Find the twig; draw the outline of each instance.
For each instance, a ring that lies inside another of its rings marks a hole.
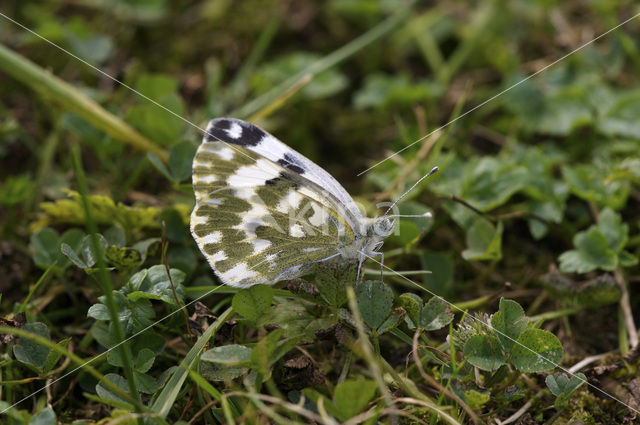
[[[627,330],[629,341],[630,348],[636,347],[639,341],[638,336],[637,329],[635,325],[631,308],[627,286],[623,276],[619,268],[614,271],[614,277],[622,292],[620,299],[620,307],[623,313]]]
[[[535,214],[525,211],[517,211],[498,215],[494,215],[488,214],[479,210],[475,207],[466,201],[452,194],[453,195],[449,195],[449,199],[459,203],[477,214],[486,218],[491,221],[498,221],[511,219],[516,218],[524,218],[533,219],[542,223],[549,226],[549,221]]]
[[[423,379],[430,385],[437,389],[442,393],[455,402],[465,410],[475,425],[476,424],[480,423],[480,419],[472,409],[456,395],[447,388],[441,384],[431,376],[426,373],[422,365],[422,361],[418,354],[418,340],[420,333],[420,328],[417,328],[413,338],[412,351],[415,363]]]
[[[527,412],[528,409],[532,406],[533,402],[543,394],[543,391],[541,390],[528,401],[517,411],[509,417],[503,421],[496,420],[497,425],[506,425],[510,423],[514,422]]]
[[[270,103],[249,117],[247,121],[254,122],[269,115],[280,107],[289,99],[313,80],[313,74],[304,74],[285,91]]]
[[[574,374],[586,366],[592,363],[601,359],[611,353],[602,353],[604,354],[600,354],[587,357],[578,362],[568,369],[568,373]]]
[[[410,423],[418,423],[426,425],[428,423],[411,414],[406,411],[401,410],[397,409],[392,409],[386,408],[378,411],[375,407],[365,412],[355,416],[342,424],[345,425],[353,425],[363,423],[369,419],[376,415],[380,416],[391,415],[403,416],[411,419],[413,421]]]
[[[195,420],[204,414],[204,413],[218,402],[217,400],[213,400],[209,402],[204,406],[197,412],[194,415],[189,421],[188,424],[192,424],[195,423]]]
[[[420,392],[412,380],[405,378],[400,375],[383,359],[381,359],[382,366],[385,372],[390,375],[396,385],[406,394],[410,395],[412,397],[398,398],[394,400],[397,402],[405,402],[417,404],[431,409],[435,414],[439,415],[442,421],[455,425],[460,425],[460,422],[444,411],[444,408],[437,405],[427,396]],[[418,403],[413,403],[415,399]]]
[[[225,394],[228,396],[240,396],[248,398],[255,402],[259,400],[268,402],[277,405],[279,405],[290,410],[295,413],[300,415],[310,420],[318,423],[322,423],[324,422],[321,416],[296,404],[283,401],[279,398],[268,395],[256,393],[254,392],[248,393],[237,391],[236,391]],[[268,407],[262,403],[258,403],[260,407],[264,408]],[[275,412],[270,411],[269,413],[274,414]]]

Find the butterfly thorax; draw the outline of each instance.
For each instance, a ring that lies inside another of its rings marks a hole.
[[[393,232],[395,222],[385,217],[369,218],[365,217],[360,220],[360,228],[355,233],[355,237],[348,240],[342,240],[339,249],[342,258],[346,260],[355,259],[362,261],[370,256],[379,255],[379,250],[382,246],[383,240]]]

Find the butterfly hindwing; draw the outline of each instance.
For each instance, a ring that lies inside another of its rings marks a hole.
[[[194,158],[193,184],[197,202],[191,217],[191,231],[199,247],[223,282],[233,286],[248,286],[260,283],[270,284],[302,275],[315,263],[337,255],[338,243],[348,243],[354,239],[353,231],[345,220],[340,203],[333,194],[291,169],[275,162],[239,143],[228,145],[220,141],[207,142],[205,137]],[[251,140],[258,139],[255,133],[252,137],[243,134]]]

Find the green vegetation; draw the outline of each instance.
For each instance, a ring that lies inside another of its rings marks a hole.
[[[638,337],[640,233],[640,16],[581,49],[584,44],[640,12],[632,0],[587,2],[543,0],[440,1],[430,2],[347,0],[260,1],[77,0],[61,2],[4,2],[0,12],[35,31],[40,37],[0,16],[0,333],[0,424],[98,423],[144,424],[339,423],[521,423],[634,423],[640,414]],[[355,284],[356,268],[346,265],[322,266],[305,279],[241,289],[220,285],[188,232],[192,206],[191,162],[208,119],[228,115],[258,124],[332,173],[374,217],[377,203],[395,199],[436,165],[441,169],[399,203],[400,214],[433,213],[431,218],[405,218],[385,243],[385,267],[367,261],[362,282]]]

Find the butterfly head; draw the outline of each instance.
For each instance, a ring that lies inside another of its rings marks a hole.
[[[395,224],[395,220],[389,219],[388,216],[379,217],[374,220],[371,227],[371,237],[377,237],[381,239],[388,237],[393,231]]]
[[[438,171],[438,167],[434,167],[431,171],[418,180],[415,184],[394,201],[388,208],[382,217],[375,218],[371,226],[371,232],[366,232],[370,237],[375,238],[377,237],[379,241],[387,237],[392,233],[395,226],[396,218],[404,217],[408,218],[412,217],[417,218],[423,218],[432,216],[429,212],[418,215],[389,214],[398,203],[422,181],[437,171]]]
[[[395,220],[390,219],[386,216],[370,219],[366,224],[364,233],[365,237],[360,240],[363,242],[361,249],[369,255],[375,255],[382,246],[383,242],[381,242],[393,232],[395,224]]]

